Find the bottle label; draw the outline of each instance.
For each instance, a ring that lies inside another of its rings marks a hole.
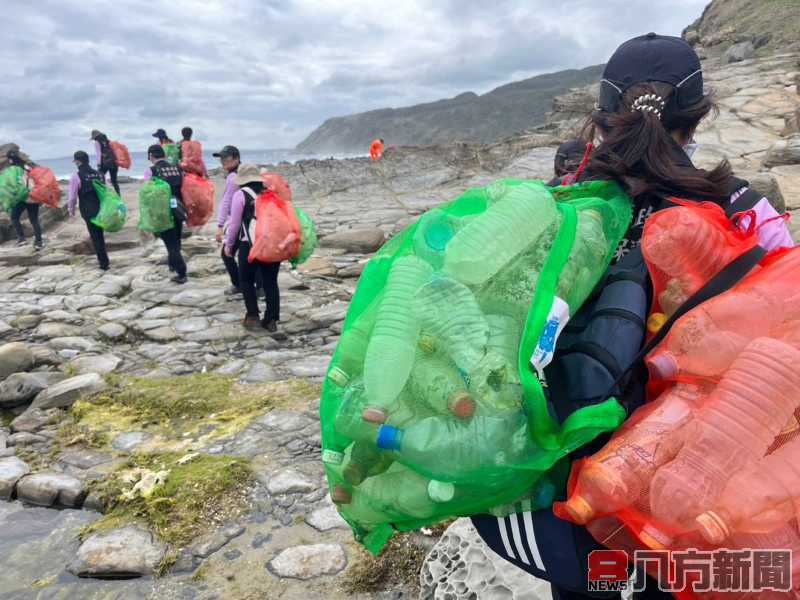
[[[570,318],[569,310],[569,306],[564,300],[557,296],[555,296],[541,335],[535,348],[530,360],[531,364],[536,370],[540,380],[544,380],[544,368],[552,361],[557,340]]]
[[[338,465],[342,463],[344,458],[344,454],[333,450],[324,450],[322,454],[322,458],[323,462],[329,464],[334,465]]]

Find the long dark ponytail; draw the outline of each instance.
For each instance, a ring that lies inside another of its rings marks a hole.
[[[704,95],[698,103],[687,108],[679,108],[673,97],[674,87],[666,83],[648,82],[634,85],[624,92],[617,112],[595,110],[590,117],[585,135],[592,135],[597,128],[603,141],[593,151],[587,170],[593,177],[603,177],[618,180],[633,196],[648,192],[681,193],[689,197],[698,196],[713,198],[723,198],[729,194],[729,182],[732,174],[729,162],[723,161],[710,171],[697,169],[676,159],[676,143],[669,133],[673,131],[693,131],[702,120],[716,110],[712,94]],[[638,110],[633,108],[637,99],[650,95],[654,110]],[[655,103],[652,97],[660,98]]]

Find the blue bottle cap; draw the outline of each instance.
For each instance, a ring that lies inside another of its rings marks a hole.
[[[378,431],[376,442],[376,444],[379,448],[387,450],[399,450],[400,448],[402,436],[402,430],[390,425],[381,425]]]

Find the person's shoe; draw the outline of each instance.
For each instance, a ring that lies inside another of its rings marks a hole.
[[[250,330],[258,330],[261,326],[261,322],[257,316],[245,316],[242,322],[243,328]]]
[[[103,271],[108,271],[110,267],[109,264],[104,264],[106,265],[99,265],[99,268]]]
[[[258,288],[257,287],[256,292],[258,298],[263,298],[265,297],[265,293],[263,288]]]
[[[271,333],[275,333],[277,330],[277,321],[275,320],[266,320],[261,322],[262,326],[262,327]]]
[[[241,290],[238,286],[234,286],[232,285],[226,289],[225,292],[226,295],[233,295],[242,294]]]
[[[19,247],[25,246],[27,242],[26,241],[25,239],[18,239],[16,243],[16,246]]]
[[[43,249],[44,245],[44,244],[43,240],[38,240],[34,242],[34,248],[35,250],[39,250]]]
[[[171,279],[172,282],[179,284],[185,284],[188,280],[186,276],[179,276],[177,275],[172,278]]]

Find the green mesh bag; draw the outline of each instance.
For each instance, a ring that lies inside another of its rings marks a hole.
[[[22,168],[13,164],[0,172],[0,208],[10,213],[15,206],[26,200],[29,191],[23,180],[24,172]]]
[[[564,456],[624,421],[625,411],[615,399],[576,411],[561,426],[550,416],[539,373],[551,361],[558,334],[601,278],[631,220],[631,202],[615,183],[599,182],[549,189],[540,181],[506,179],[481,189],[470,189],[455,200],[427,212],[391,240],[365,265],[326,376],[321,401],[323,458],[332,498],[358,538],[371,552],[378,552],[395,531],[406,531],[453,517],[480,513],[539,495],[542,506],[552,504],[553,477],[563,477]]]
[[[175,225],[173,213],[170,205],[172,196],[172,192],[168,182],[152,176],[139,190],[139,221],[138,226],[141,230],[153,233],[160,233],[174,227]]]
[[[98,197],[100,206],[97,214],[91,220],[91,222],[105,231],[111,233],[117,232],[121,230],[125,223],[127,215],[127,207],[122,198],[112,189],[102,183],[97,181],[93,181],[93,185]]]
[[[162,146],[164,150],[166,159],[170,164],[174,165],[178,165],[180,160],[180,150],[177,144],[172,143],[170,144],[166,144]]]
[[[317,237],[313,220],[301,209],[295,206],[294,209],[300,225],[301,233],[301,246],[298,255],[289,259],[294,269],[300,264],[304,263],[311,255],[318,245]]]

